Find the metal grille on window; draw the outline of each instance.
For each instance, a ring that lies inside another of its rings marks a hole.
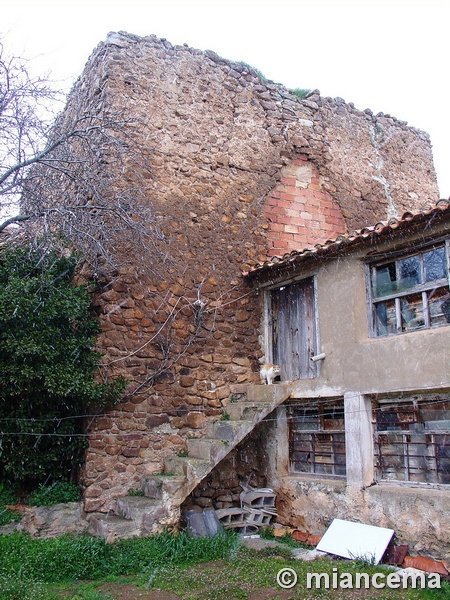
[[[290,431],[290,455],[291,469],[295,472],[339,476],[345,476],[346,472],[345,453],[344,412],[343,400],[338,402],[334,400],[305,405],[293,405],[288,407]]]
[[[450,484],[450,398],[436,395],[425,397],[416,397],[397,401],[381,402],[374,405],[375,465],[378,479],[401,481],[416,483]]]

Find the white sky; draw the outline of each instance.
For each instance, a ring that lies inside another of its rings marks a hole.
[[[360,108],[390,114],[430,134],[441,197],[449,198],[450,188],[449,50],[448,29],[450,18],[450,0],[2,0],[0,11],[0,35],[7,51],[34,59],[34,70],[47,73],[68,88],[79,75],[93,50],[109,31],[125,31],[139,35],[155,34],[175,44],[185,43],[195,48],[213,50],[224,58],[245,61],[260,70],[267,78],[291,87],[319,89],[323,96],[340,97]]]

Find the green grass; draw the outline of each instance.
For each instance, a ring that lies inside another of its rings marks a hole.
[[[388,572],[388,568],[354,561],[337,561],[327,557],[311,562],[295,560],[287,546],[254,551],[242,547],[236,535],[227,534],[209,538],[192,539],[183,533],[176,535],[166,532],[152,537],[124,540],[108,545],[102,540],[85,536],[48,539],[31,539],[28,535],[16,533],[0,537],[0,600],[106,600],[121,597],[121,589],[127,584],[127,598],[133,599],[131,586],[137,587],[135,598],[145,597],[143,590],[164,590],[187,600],[245,600],[259,596],[273,600],[280,598],[294,600],[336,599],[357,600],[361,590],[306,590],[306,576],[310,572],[332,574],[334,568],[340,573],[366,572],[370,575],[377,572]],[[371,590],[364,594],[365,600],[450,600],[450,585],[444,583],[442,590]],[[298,573],[298,584],[288,595],[276,585],[276,576],[280,569],[288,566]]]
[[[311,90],[307,89],[296,88],[291,90],[298,98],[302,99],[306,98],[306,97]]]
[[[270,552],[258,552],[241,548],[222,564],[215,563],[178,569],[163,567],[155,568],[146,582],[140,575],[141,584],[147,589],[157,589],[169,591],[189,600],[246,600],[251,597],[255,599],[258,589],[262,597],[274,599],[280,597],[298,600],[345,598],[357,599],[361,590],[350,591],[350,595],[342,595],[340,590],[306,589],[307,574],[313,572],[332,574],[338,564],[338,573],[345,572],[355,573],[362,570],[351,561],[334,561],[327,558],[310,562],[303,561],[280,555],[279,549],[270,549]],[[293,568],[298,575],[298,583],[288,596],[275,584],[278,571],[287,567]],[[418,600],[422,597],[415,590],[384,590],[381,596],[374,591],[374,596],[363,596],[387,600],[391,599]],[[386,567],[368,566],[362,571],[372,574],[376,572],[391,572]],[[438,600],[439,596],[433,597],[429,600]],[[265,595],[270,589],[273,595]]]
[[[5,525],[13,521],[17,521],[21,519],[20,514],[5,507],[5,505],[12,505],[16,503],[16,498],[15,491],[11,488],[4,485],[0,483],[0,526]]]
[[[209,538],[192,539],[183,533],[176,535],[164,533],[150,537],[124,540],[108,545],[104,540],[87,536],[65,536],[43,539],[31,539],[26,533],[16,533],[0,537],[0,575],[5,577],[18,576],[31,580],[47,583],[56,583],[67,580],[100,579],[113,575],[117,576],[137,574],[151,568],[175,564],[188,564],[211,560],[220,560],[227,556],[236,544],[236,537],[228,534]]]
[[[127,495],[133,497],[143,497],[144,495],[144,494],[143,490],[134,488],[128,490]]]

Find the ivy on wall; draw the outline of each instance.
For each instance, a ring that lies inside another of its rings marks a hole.
[[[99,355],[93,350],[99,325],[90,312],[90,297],[86,286],[75,286],[72,281],[76,265],[75,259],[48,254],[41,256],[36,252],[22,248],[8,248],[0,253],[0,480],[27,486],[73,478],[82,461],[87,442],[84,433],[85,415],[111,405],[117,400],[126,384],[120,378],[109,384],[97,382],[95,376]]]

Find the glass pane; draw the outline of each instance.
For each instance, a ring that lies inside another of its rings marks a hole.
[[[396,405],[382,405],[378,407],[376,415],[377,423],[375,440],[376,444],[377,468],[382,478],[394,480],[404,480],[423,483],[439,483],[450,484],[450,402],[447,396],[433,396],[429,395],[420,402],[400,403]],[[403,432],[397,431],[403,428]]]
[[[414,482],[431,483],[435,482],[436,475],[432,468],[434,462],[433,455],[433,448],[430,456],[429,447],[426,442],[426,435],[418,433],[407,436],[408,474],[408,480]]]
[[[444,246],[428,251],[423,254],[424,270],[425,282],[428,282],[445,278],[447,278],[447,264],[445,250]]]
[[[293,421],[294,429],[299,431],[304,430],[318,430],[319,426],[319,413],[317,408],[306,408],[304,409],[297,409],[294,415]]]
[[[402,328],[402,331],[412,331],[424,327],[425,323],[424,321],[422,293],[408,295],[400,299]]]
[[[375,305],[375,328],[378,336],[393,334],[397,332],[397,324],[395,300],[393,299],[385,302],[380,302]]]
[[[398,261],[398,274],[399,278],[398,287],[399,291],[409,289],[422,283],[420,264],[420,259],[418,255],[416,255]]]
[[[397,291],[397,281],[395,264],[394,262],[376,268],[375,271],[373,285],[373,293],[375,297],[380,297],[393,294]]]
[[[447,435],[435,435],[434,440],[436,448],[436,454],[438,474],[438,479],[439,483],[448,484],[450,483],[450,441],[448,433]]]
[[[312,471],[312,466],[311,457],[312,455],[311,434],[294,434],[292,442],[291,455],[292,466],[295,471],[309,473]]]
[[[430,326],[434,327],[450,323],[450,295],[447,287],[439,288],[427,292],[430,320]]]
[[[405,448],[403,435],[389,434],[391,435],[379,435],[377,442],[379,454],[379,467],[381,471],[381,476],[383,479],[394,480],[406,480],[404,448]]]
[[[323,426],[324,430],[344,430],[344,408],[342,404],[338,406],[334,405],[324,406],[323,411]]]
[[[381,408],[377,413],[377,430],[380,431],[396,430],[400,429],[399,425],[399,421],[397,411],[395,408],[390,409]]]

